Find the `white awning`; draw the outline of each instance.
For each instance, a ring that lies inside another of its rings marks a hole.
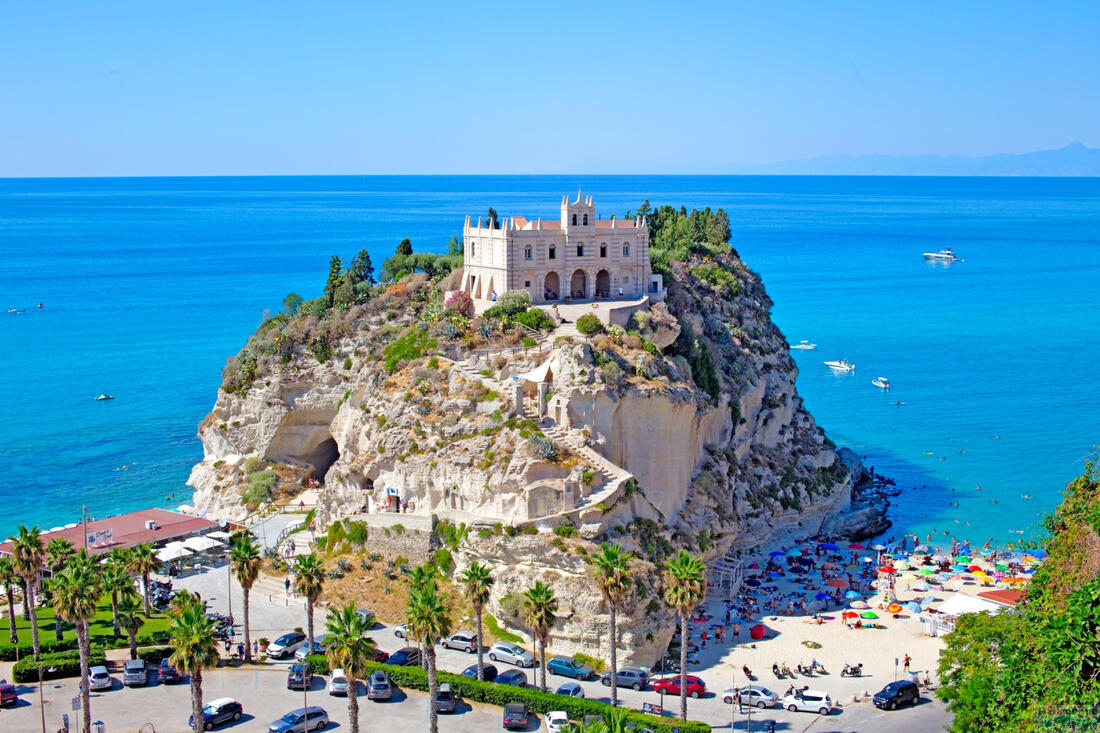
[[[232,536],[228,533],[220,530],[208,533],[205,536],[216,540],[225,541],[229,540]]]
[[[550,361],[549,359],[527,373],[518,375],[517,379],[537,384],[539,383],[546,382],[550,371]]]
[[[190,551],[182,547],[165,547],[157,553],[156,558],[162,562],[166,562],[178,559],[192,554]]]
[[[207,536],[201,537],[191,537],[184,541],[183,545],[188,549],[198,552],[203,552],[208,550],[225,546],[225,543],[220,542]]]
[[[939,606],[938,611],[942,614],[953,615],[957,616],[966,613],[975,613],[988,611],[994,614],[1004,610],[1005,606],[978,597],[957,593]]]

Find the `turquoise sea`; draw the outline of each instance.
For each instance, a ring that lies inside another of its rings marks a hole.
[[[26,522],[46,528],[77,520],[85,503],[92,517],[151,505],[172,507],[191,500],[184,482],[201,453],[195,427],[213,404],[223,364],[288,290],[311,297],[321,289],[332,252],[349,257],[365,245],[378,265],[406,235],[418,251],[440,251],[468,214],[478,216],[491,205],[504,215],[557,217],[561,196],[583,187],[605,217],[650,202],[727,208],[738,252],[762,277],[775,304],[773,316],[792,344],[804,338],[819,345],[815,351],[796,351],[799,389],[817,420],[838,444],[851,446],[905,489],[892,508],[897,529],[1005,541],[1024,537],[1053,505],[1100,440],[1100,184],[1098,179],[1036,179],[646,176],[323,177],[0,180],[0,393],[5,401],[1,426],[0,537]],[[947,267],[928,264],[920,254],[949,245],[965,260]],[[856,373],[836,377],[821,362],[841,357],[856,362]],[[886,375],[894,387],[884,394],[869,382]],[[93,401],[101,391],[117,396],[112,402]],[[7,308],[27,308],[23,315],[6,315]]]

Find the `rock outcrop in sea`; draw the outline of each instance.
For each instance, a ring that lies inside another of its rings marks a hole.
[[[884,507],[862,501],[856,486],[864,470],[852,453],[843,460],[807,411],[795,387],[796,369],[783,336],[768,317],[771,303],[759,278],[731,252],[670,262],[666,300],[633,315],[628,326],[584,338],[569,324],[539,338],[497,319],[469,318],[443,307],[445,293],[455,278],[433,283],[420,274],[376,291],[368,302],[321,316],[280,316],[264,324],[229,365],[213,411],[199,427],[205,456],[191,474],[195,506],[212,517],[241,520],[270,491],[278,499],[291,497],[312,479],[321,482],[317,520],[322,527],[349,515],[372,526],[372,546],[385,548],[386,526],[424,527],[425,554],[438,546],[438,523],[466,528],[451,552],[457,571],[476,558],[492,566],[497,580],[489,610],[510,629],[524,632],[516,598],[537,579],[552,584],[562,602],[552,642],[554,651],[608,657],[605,607],[589,576],[586,557],[603,541],[619,542],[634,555],[635,594],[620,618],[620,662],[651,664],[667,645],[674,625],[671,613],[659,599],[663,559],[682,546],[709,559],[766,542],[780,532],[862,537],[885,528]],[[391,495],[408,501],[408,514],[383,513]]]

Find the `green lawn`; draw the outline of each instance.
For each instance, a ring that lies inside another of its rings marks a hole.
[[[128,637],[123,629],[118,644],[114,643],[112,618],[109,600],[99,602],[96,616],[89,624],[89,630],[92,643],[110,646],[128,646]],[[40,640],[55,639],[54,621],[55,617],[53,609],[48,607],[39,607],[37,612]],[[154,611],[139,631],[139,635],[167,629],[169,622],[167,616]],[[17,613],[17,633],[20,641],[30,643],[32,639],[30,623],[24,619],[21,613]],[[5,616],[0,622],[0,643],[7,643],[9,626],[4,606]],[[75,636],[73,625],[62,621],[63,637],[70,638]]]

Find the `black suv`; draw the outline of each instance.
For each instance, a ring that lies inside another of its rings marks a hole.
[[[873,696],[873,702],[876,708],[895,710],[899,707],[906,704],[916,705],[920,698],[919,687],[912,681],[904,680],[894,682],[889,684]]]
[[[203,708],[203,729],[209,730],[231,721],[237,721],[241,718],[243,711],[240,703],[231,698],[218,698],[205,704]],[[189,727],[193,728],[193,714],[189,719]]]

